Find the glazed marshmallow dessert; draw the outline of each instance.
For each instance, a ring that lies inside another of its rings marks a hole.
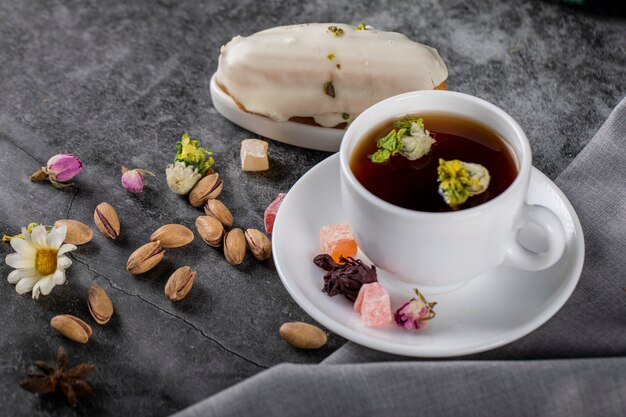
[[[413,41],[400,33],[380,31],[361,25],[355,26],[333,23],[313,23],[272,28],[246,37],[237,36],[221,48],[216,80],[218,84],[244,111],[265,116],[279,122],[309,118],[323,127],[333,127],[349,122],[371,105],[393,95],[416,90],[444,89],[448,72],[445,64],[435,49]]]

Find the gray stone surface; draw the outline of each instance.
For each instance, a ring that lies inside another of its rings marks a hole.
[[[160,0],[94,2],[1,0],[0,13],[0,232],[13,232],[32,221],[50,224],[65,217],[91,224],[94,205],[106,200],[117,208],[123,223],[121,240],[113,242],[96,232],[94,240],[74,253],[68,283],[37,301],[18,295],[6,279],[0,279],[0,415],[71,415],[75,413],[57,398],[38,398],[16,386],[35,359],[52,360],[57,346],[66,346],[72,362],[95,362],[99,369],[89,378],[99,395],[79,406],[78,413],[89,415],[167,415],[279,362],[318,362],[344,342],[332,334],[328,346],[316,352],[295,351],[276,335],[281,322],[295,320],[313,321],[291,299],[279,281],[272,261],[260,264],[249,258],[239,268],[226,264],[221,253],[197,241],[187,248],[168,250],[166,261],[146,276],[134,277],[125,272],[126,257],[163,223],[176,222],[191,226],[199,212],[166,188],[163,170],[172,157],[174,142],[186,131],[216,153],[216,166],[226,184],[222,199],[232,209],[238,226],[262,228],[262,211],[278,192],[285,192],[305,172],[328,155],[271,142],[271,172],[242,174],[239,167],[239,141],[251,135],[220,117],[212,107],[208,91],[209,76],[216,69],[219,47],[236,34],[248,34],[277,25],[311,21],[366,22],[382,29],[397,30],[437,48],[450,68],[449,88],[482,97],[502,107],[520,122],[530,138],[537,167],[554,178],[581,150],[626,91],[626,24],[619,16],[593,13],[550,2],[456,1],[311,1],[216,2]],[[56,153],[68,151],[80,155],[86,167],[77,179],[77,188],[59,191],[43,183],[29,183],[28,175]],[[63,339],[48,327],[51,316],[67,312],[86,319],[94,328],[94,338],[84,347]],[[188,298],[174,305],[163,297],[163,288],[168,274],[183,264],[198,270],[198,279]],[[116,310],[110,324],[98,327],[90,318],[85,302],[86,290],[95,281],[111,294]],[[129,195],[120,187],[120,165],[150,169],[158,173],[141,195]],[[10,247],[0,245],[0,276],[5,277],[11,269],[2,262]]]

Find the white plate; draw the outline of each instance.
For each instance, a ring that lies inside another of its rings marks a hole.
[[[338,151],[345,131],[344,129],[329,128],[293,122],[278,122],[266,117],[245,112],[239,108],[232,98],[217,85],[214,74],[211,79],[210,86],[210,93],[214,106],[221,115],[232,122],[250,131],[265,137],[296,146],[317,150],[334,152]]]
[[[339,181],[339,159],[337,154],[328,158],[307,172],[291,189],[282,204],[273,231],[273,246],[274,260],[283,284],[294,299],[310,316],[332,331],[350,340],[373,349],[396,354],[421,357],[446,357],[470,354],[495,348],[511,342],[535,330],[549,319],[562,307],[573,291],[581,274],[584,255],[584,245],[581,225],[570,203],[557,186],[538,170],[533,167],[528,198],[529,204],[541,204],[551,209],[563,220],[566,236],[566,248],[563,258],[551,268],[540,272],[528,272],[505,267],[498,267],[454,291],[429,297],[429,301],[437,301],[436,317],[424,330],[403,330],[393,323],[378,329],[363,326],[351,303],[342,296],[329,297],[321,291],[324,272],[313,264],[312,260],[319,252],[319,228],[326,224],[348,222],[341,208]],[[393,310],[412,297],[410,288],[400,285],[391,285],[387,272],[378,269],[379,281],[389,290]],[[541,246],[542,238],[536,228],[528,227],[523,230],[523,241],[531,248]],[[359,252],[359,257],[369,264],[368,260]]]

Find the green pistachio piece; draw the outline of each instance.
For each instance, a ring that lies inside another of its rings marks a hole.
[[[343,29],[336,26],[329,26],[328,29],[328,31],[332,33],[335,37],[341,37],[344,33]]]
[[[333,98],[335,97],[335,91],[333,83],[331,81],[324,83],[323,89],[326,95],[327,95]]]

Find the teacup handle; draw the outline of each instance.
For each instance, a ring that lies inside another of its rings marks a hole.
[[[505,264],[529,271],[540,271],[548,268],[557,262],[561,257],[565,248],[565,233],[562,223],[558,217],[554,212],[543,206],[537,205],[525,205],[525,212],[522,219],[522,223],[517,232],[528,223],[534,223],[543,229],[548,243],[548,250],[543,253],[535,253],[522,246],[517,237],[519,233],[515,233],[514,240],[507,252]]]

